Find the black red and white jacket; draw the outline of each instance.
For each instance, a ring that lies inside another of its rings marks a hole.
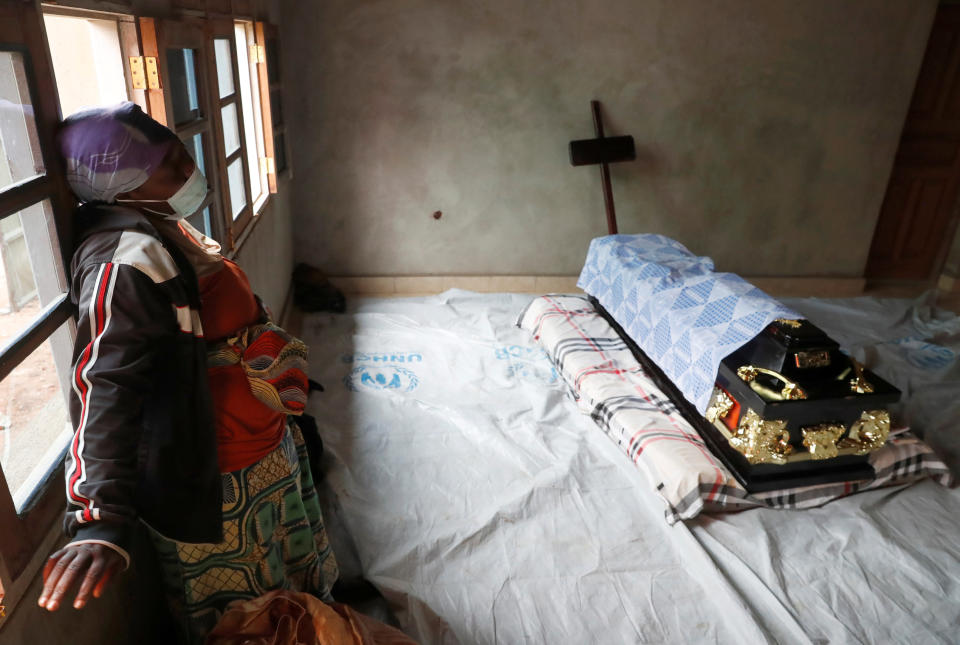
[[[64,527],[73,544],[97,542],[118,550],[129,563],[129,544],[135,523],[140,519],[164,536],[186,542],[218,542],[221,538],[221,488],[211,404],[206,372],[206,348],[199,316],[200,302],[196,274],[176,245],[165,241],[144,215],[125,207],[92,204],[81,207],[76,216],[77,243],[72,262],[71,298],[77,309],[77,331],[69,408],[75,433],[66,458],[67,510]]]

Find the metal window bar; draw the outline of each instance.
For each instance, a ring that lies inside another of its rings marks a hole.
[[[73,308],[67,294],[61,294],[44,308],[33,322],[23,331],[0,351],[0,380],[5,378],[24,360],[44,342],[63,324],[71,318]]]

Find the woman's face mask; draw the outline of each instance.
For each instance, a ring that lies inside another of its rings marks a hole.
[[[173,220],[183,219],[191,216],[200,210],[207,200],[209,192],[206,179],[198,167],[194,166],[194,170],[186,181],[176,193],[166,200],[151,200],[147,199],[133,200],[117,200],[118,202],[155,203],[165,203],[172,209],[174,213],[166,213],[143,207],[147,211],[164,217]]]
[[[123,194],[124,199],[117,198],[117,203],[137,203],[141,209],[169,220],[179,220],[192,216],[208,204],[210,195],[205,177],[182,144],[172,148],[161,166],[156,169],[146,183],[133,193]],[[156,199],[152,197],[168,194],[173,180],[187,176],[171,196],[164,199]],[[145,204],[166,204],[169,211],[150,208]],[[138,192],[144,196],[133,199]]]
[[[196,165],[191,175],[180,189],[166,201],[173,210],[175,214],[167,216],[173,219],[183,219],[196,213],[203,206],[209,192],[206,178]]]

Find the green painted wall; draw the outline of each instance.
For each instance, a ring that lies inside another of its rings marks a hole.
[[[936,0],[764,0],[614,0],[446,1],[328,0],[322,3],[282,0],[285,58],[289,64],[287,119],[293,130],[293,200],[296,257],[339,275],[463,274],[577,274],[591,238],[606,233],[598,169],[570,167],[566,142],[592,136],[589,100],[604,101],[608,134],[633,134],[641,160],[612,167],[621,232],[659,232],[678,238],[696,252],[714,256],[719,268],[754,275],[861,275],[904,118],[936,6]]]

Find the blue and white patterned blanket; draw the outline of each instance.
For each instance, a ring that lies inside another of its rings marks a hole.
[[[728,273],[714,273],[712,259],[694,255],[677,241],[658,234],[609,236],[593,239],[577,285],[597,300],[702,414],[706,410],[721,360],[757,335],[775,318],[803,318],[739,276]]]

